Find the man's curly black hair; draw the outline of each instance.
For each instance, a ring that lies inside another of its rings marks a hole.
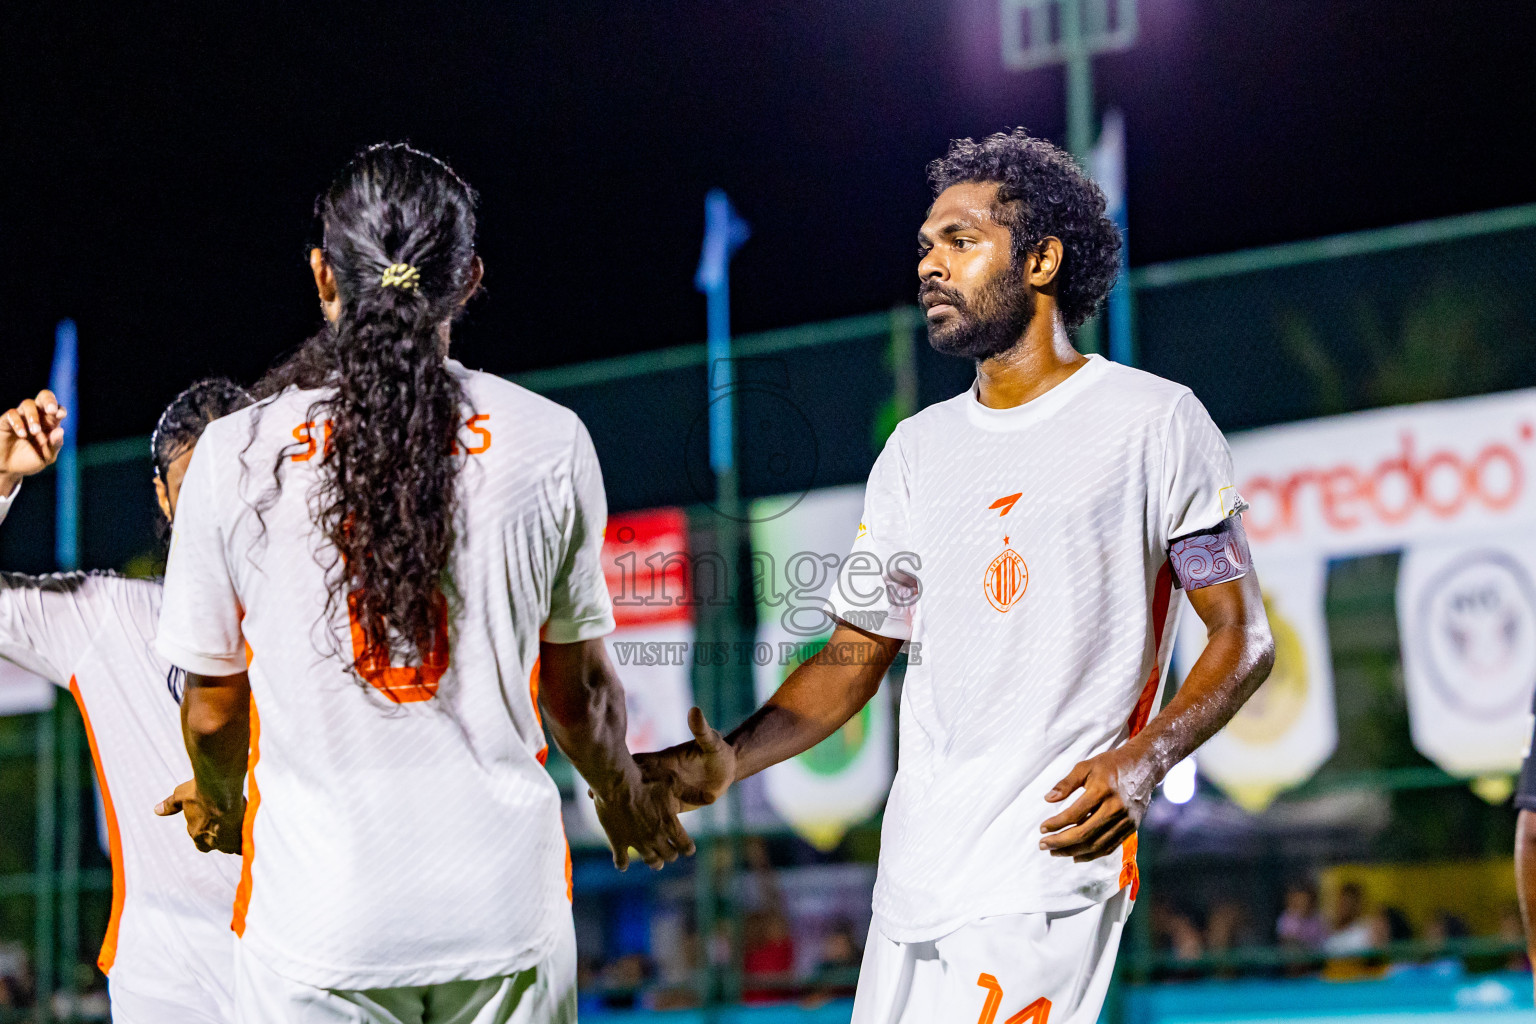
[[[1089,320],[1107,295],[1117,275],[1121,239],[1115,224],[1105,216],[1106,201],[1102,192],[1067,153],[1047,141],[1032,137],[1022,128],[992,135],[979,142],[967,138],[952,141],[945,156],[931,162],[926,169],[935,196],[954,185],[974,182],[998,184],[998,204],[993,216],[1011,231],[1011,254],[1016,266],[1048,236],[1059,238],[1064,250],[1063,265],[1056,280],[1056,300],[1066,326],[1074,328]]]

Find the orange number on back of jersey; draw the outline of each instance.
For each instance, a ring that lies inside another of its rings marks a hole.
[[[977,985],[987,990],[987,996],[977,1024],[993,1024],[1003,999],[1003,990],[996,978],[990,974],[982,973],[978,978]],[[1041,996],[1022,1010],[1008,1018],[1005,1024],[1048,1024],[1051,1003],[1049,999]]]
[[[354,658],[362,678],[393,702],[401,704],[428,701],[436,696],[441,678],[449,665],[449,643],[446,600],[440,591],[434,594],[433,605],[434,617],[437,623],[431,649],[420,667],[398,667],[390,665],[390,652],[387,644],[370,644],[363,627],[356,614],[356,594],[348,595],[349,616]]]

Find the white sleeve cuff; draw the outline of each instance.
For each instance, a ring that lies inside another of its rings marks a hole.
[[[191,651],[169,640],[162,635],[157,637],[155,644],[157,652],[174,666],[199,675],[217,677],[236,675],[248,669],[243,650],[230,655],[211,655]]]
[[[572,644],[602,637],[611,633],[617,628],[611,611],[603,615],[575,621],[559,620],[548,620],[541,631],[540,639],[545,642],[560,644]]]

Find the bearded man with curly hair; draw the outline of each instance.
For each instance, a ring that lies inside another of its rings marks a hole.
[[[853,1014],[854,1024],[1090,1024],[1099,1018],[1122,929],[1137,893],[1136,830],[1162,777],[1225,724],[1269,673],[1274,648],[1248,555],[1227,443],[1188,388],[1074,349],[1071,331],[1092,317],[1113,283],[1120,241],[1099,188],[1058,148],[1019,130],[955,143],[928,168],[936,197],[919,232],[919,291],[933,348],[975,362],[973,387],[900,423],[869,475],[863,520],[830,598],[832,640],[726,739],[724,756],[712,737],[639,759],[647,776],[669,778],[684,803],[708,802],[728,784],[802,752],[840,728],[872,698],[897,654],[910,642],[901,711],[899,766],[885,812],[873,914]],[[1174,587],[1182,587],[1209,632],[1207,646],[1174,698],[1157,715],[1175,627]]]

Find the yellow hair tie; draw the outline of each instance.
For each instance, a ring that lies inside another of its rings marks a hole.
[[[387,267],[381,278],[381,286],[386,288],[391,287],[397,287],[404,291],[415,290],[421,277],[418,269],[408,263],[396,263]]]

